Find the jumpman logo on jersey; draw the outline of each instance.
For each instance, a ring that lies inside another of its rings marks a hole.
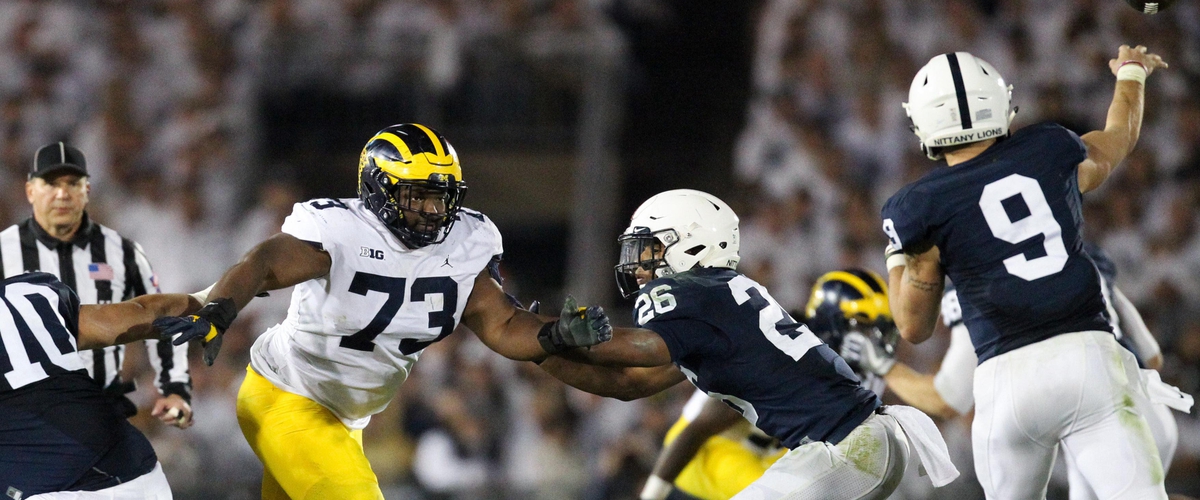
[[[449,267],[453,268],[453,266],[449,261],[449,256],[447,256],[444,263],[439,267]]]

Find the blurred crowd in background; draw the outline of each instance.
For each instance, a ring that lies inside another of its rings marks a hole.
[[[295,202],[318,196],[352,196],[355,156],[370,133],[393,122],[420,121],[441,130],[467,156],[471,145],[512,141],[535,152],[572,150],[587,69],[599,59],[619,67],[632,64],[626,27],[672,23],[672,11],[689,8],[688,2],[657,0],[13,0],[0,3],[0,192],[0,223],[11,224],[29,216],[21,187],[37,146],[62,139],[85,152],[92,184],[91,217],[142,243],[165,291],[203,290],[255,243],[275,233]],[[665,187],[709,187],[742,215],[742,271],[767,286],[782,304],[799,312],[817,275],[852,265],[883,272],[879,207],[898,188],[938,165],[921,155],[900,104],[917,69],[942,51],[968,51],[989,61],[1014,85],[1015,127],[1053,119],[1081,133],[1102,127],[1115,82],[1106,64],[1121,43],[1148,45],[1172,66],[1149,77],[1144,131],[1138,147],[1105,186],[1085,198],[1086,237],[1102,246],[1118,264],[1118,285],[1138,307],[1165,350],[1164,380],[1200,395],[1200,48],[1200,3],[1186,0],[1156,17],[1142,16],[1118,0],[947,1],[943,2],[766,0],[750,4],[752,22],[726,26],[751,42],[744,120],[718,174]],[[621,403],[566,388],[533,365],[505,361],[462,332],[429,347],[395,402],[366,428],[365,448],[388,498],[472,499],[477,498],[600,499],[634,498],[691,387],[683,384],[647,400]],[[235,427],[234,402],[253,338],[287,313],[287,290],[256,300],[239,318],[213,368],[192,357],[196,427],[185,431],[161,426],[144,411],[135,421],[151,438],[178,498],[257,498],[261,467]],[[912,480],[897,498],[970,498],[978,493],[970,467],[969,417],[941,423],[964,477],[937,493]],[[1181,445],[1167,480],[1168,491],[1200,494],[1200,419],[1179,415]],[[374,111],[350,131],[305,128],[341,102]],[[944,334],[925,344],[901,348],[900,359],[927,372],[935,371],[948,338]],[[510,273],[509,290],[547,293],[532,283],[564,283],[549,266]],[[522,226],[499,224],[509,250],[521,246]],[[478,162],[464,166],[465,174],[499,175]],[[141,381],[140,403],[152,402],[152,383]],[[504,192],[472,193],[467,204],[484,196],[502,200]],[[1066,481],[1055,481],[1050,495],[1063,498]],[[520,142],[523,130],[543,139]]]

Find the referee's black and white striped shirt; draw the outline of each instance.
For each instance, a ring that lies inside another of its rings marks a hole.
[[[144,294],[157,292],[157,284],[149,262],[139,244],[121,236],[114,230],[91,221],[85,212],[80,228],[70,242],[63,242],[49,235],[32,217],[0,232],[0,269],[4,278],[31,271],[40,271],[53,274],[77,293],[82,304],[97,304],[123,301]],[[156,386],[163,395],[176,394],[190,400],[191,381],[187,361],[187,344],[178,346],[152,339],[145,341],[150,361],[156,373]],[[91,377],[104,388],[123,383],[119,379],[125,345],[79,352]]]

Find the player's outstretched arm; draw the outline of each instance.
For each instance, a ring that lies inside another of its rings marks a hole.
[[[612,328],[612,340],[586,349],[577,349],[560,353],[564,358],[587,364],[618,367],[655,367],[672,364],[672,360],[667,345],[660,335],[652,330],[641,328]]]
[[[742,416],[719,399],[710,398],[703,406],[696,418],[687,424],[671,443],[665,447],[659,455],[643,490],[638,500],[663,500],[670,491],[670,486],[708,439],[724,431],[743,418]]]
[[[244,255],[240,262],[229,268],[212,288],[208,295],[209,302],[222,298],[232,298],[237,310],[242,309],[259,293],[288,287],[327,275],[332,265],[330,255],[311,243],[303,241],[287,233],[278,233],[259,244]]]
[[[172,338],[175,346],[198,338],[204,346],[203,359],[207,365],[212,366],[222,343],[221,336],[230,326],[241,309],[258,293],[290,286],[327,275],[332,263],[330,256],[315,245],[285,233],[279,233],[261,243],[249,251],[240,262],[229,269],[207,293],[207,304],[194,314],[184,318],[164,317],[154,322],[165,338]]]
[[[195,298],[185,294],[150,294],[115,304],[86,305],[80,306],[78,349],[82,350],[106,347],[112,345],[157,337],[159,332],[151,323],[160,316],[177,316],[198,310],[202,306]]]
[[[654,395],[683,381],[686,377],[678,368],[671,364],[652,367],[615,367],[591,365],[570,360],[558,355],[545,359],[539,366],[552,376],[566,384],[586,392],[601,396],[630,401]]]
[[[476,278],[472,292],[466,304],[461,323],[474,332],[481,341],[492,350],[510,359],[521,361],[538,361],[546,358],[549,354],[541,346],[536,336],[544,325],[556,319],[552,317],[542,316],[516,307],[503,290],[498,281],[485,268]]]
[[[934,376],[918,372],[902,362],[897,362],[884,377],[888,388],[897,396],[906,403],[930,415],[944,419],[956,418],[960,414],[944,400],[934,384]]]
[[[903,265],[889,265],[889,296],[891,300],[893,319],[902,337],[913,344],[925,341],[932,335],[939,313],[945,278],[940,262],[940,250],[934,246],[929,249],[917,254],[906,254]]]
[[[1117,58],[1109,61],[1110,69],[1117,78],[1113,99],[1109,108],[1104,129],[1087,133],[1081,137],[1087,148],[1087,157],[1078,167],[1078,183],[1081,192],[1087,192],[1101,185],[1116,167],[1133,149],[1139,138],[1143,115],[1145,78],[1158,68],[1166,68],[1167,64],[1157,55],[1148,52],[1145,46],[1130,47],[1123,44],[1118,50]]]

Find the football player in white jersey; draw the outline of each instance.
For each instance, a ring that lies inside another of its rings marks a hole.
[[[519,308],[501,289],[497,265],[503,250],[499,231],[485,215],[461,206],[466,187],[456,152],[441,134],[419,124],[399,124],[381,130],[368,141],[359,160],[359,199],[319,199],[297,204],[279,233],[255,247],[208,291],[206,307],[163,331],[181,343],[197,337],[205,344],[205,362],[211,365],[224,333],[236,315],[257,293],[296,285],[287,318],[260,336],[251,349],[251,362],[238,396],[237,415],[244,435],[264,465],[263,499],[382,499],[378,482],[362,450],[361,429],[392,400],[424,348],[450,334],[461,321],[494,351],[516,360],[539,360],[567,348],[594,345],[612,336],[606,315],[598,308],[579,308],[569,297],[561,319],[544,318]]]

